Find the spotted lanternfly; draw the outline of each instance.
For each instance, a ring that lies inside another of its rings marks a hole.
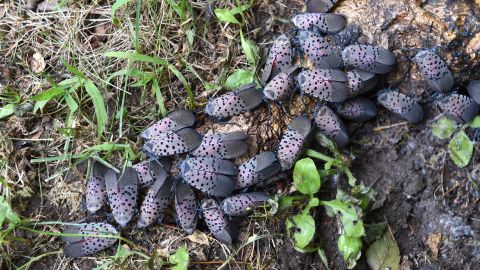
[[[375,103],[369,99],[361,97],[350,99],[342,103],[335,104],[335,110],[338,115],[343,118],[349,120],[361,122],[370,120],[376,116],[377,112]]]
[[[348,80],[346,74],[339,70],[323,69],[318,70],[306,70],[301,72],[298,76],[297,80],[302,92],[315,98],[323,101],[334,102],[341,102],[347,99],[348,95],[348,88],[347,84]]]
[[[302,151],[303,145],[310,132],[311,128],[311,122],[309,118],[305,116],[301,115],[291,121],[279,144],[277,152],[277,157],[283,170],[287,170],[291,168],[296,160],[297,160]]]
[[[168,114],[168,116],[164,118],[152,125],[145,129],[140,135],[143,139],[148,140],[154,138],[158,136],[162,133],[169,131],[176,131],[186,127],[190,127],[194,125],[195,119],[193,113],[187,110],[177,110],[179,111],[174,111]]]
[[[344,63],[360,69],[379,74],[385,74],[393,70],[393,66],[395,63],[395,55],[388,50],[380,47],[376,47],[371,45],[349,45],[342,51],[342,56]]]
[[[244,163],[238,168],[238,172],[236,185],[236,189],[242,189],[256,184],[274,175],[280,171],[281,167],[279,162],[276,156],[273,152],[264,152],[255,156]]]
[[[473,99],[467,96],[462,95],[458,94],[452,94],[445,97],[438,101],[438,105],[442,111],[457,121],[463,123],[469,122],[472,119],[478,114],[479,110],[479,106],[475,103]]]
[[[234,115],[240,114],[251,110],[258,106],[263,100],[262,91],[256,89],[255,83],[245,85],[234,91],[229,92],[211,100],[207,104],[204,111],[212,117],[221,118],[225,118],[230,117]]]
[[[231,229],[230,223],[227,216],[223,212],[216,201],[212,199],[203,199],[201,204],[203,215],[204,220],[213,236],[218,240],[223,243],[231,245],[233,242],[232,227]]]
[[[117,182],[117,174],[112,170],[108,171],[105,176],[105,181],[108,199],[114,218],[119,225],[123,228],[130,221],[134,213],[136,207],[138,188],[138,177],[136,172],[132,167],[127,167]]]
[[[246,139],[247,141],[248,136],[245,132],[241,131],[233,131],[235,132],[223,133],[211,133],[204,135],[202,142],[199,147],[192,151],[191,154],[195,156],[212,157],[223,159],[230,159],[239,157],[245,154],[248,150]]]
[[[238,173],[235,164],[225,160],[215,158],[199,157],[194,158],[186,158],[180,165],[182,178],[190,185],[199,190],[212,196],[225,197],[232,193],[235,188],[235,182],[232,178]]]
[[[346,127],[340,118],[336,115],[334,111],[327,106],[323,104],[314,115],[314,122],[317,126],[318,130],[324,134],[336,143],[337,147],[342,148],[346,146],[349,142],[349,138]]]
[[[253,192],[251,193],[247,193],[234,195],[226,198],[221,202],[221,207],[225,214],[232,216],[244,216],[249,214],[255,207],[265,203],[269,198],[267,194],[263,192]]]
[[[307,0],[306,3],[306,8],[307,12],[314,13],[322,13],[327,12],[334,6],[337,1],[338,0]]]
[[[87,182],[86,193],[86,205],[88,212],[93,213],[97,212],[106,202],[106,197],[105,178],[104,180],[105,174],[109,169],[101,163],[97,161],[93,161],[91,175]]]
[[[177,223],[183,230],[189,234],[193,233],[196,227],[197,223],[197,211],[198,205],[196,197],[194,192],[192,188],[186,183],[181,180],[178,180],[176,185],[175,192],[175,207],[177,215]]]
[[[373,89],[377,85],[378,79],[375,73],[370,72],[359,69],[354,69],[346,73],[348,78],[348,97],[354,97],[367,92]]]
[[[328,37],[323,37],[311,31],[299,31],[298,36],[298,45],[300,50],[305,57],[310,60],[316,69],[339,69],[342,65],[341,51],[332,39]]]
[[[443,92],[447,92],[451,90],[454,84],[454,79],[452,74],[448,68],[446,64],[438,54],[434,50],[431,49],[427,50],[423,50],[417,53],[413,60],[419,67],[422,75],[429,85],[433,90]]]
[[[325,34],[334,34],[339,32],[344,29],[346,24],[346,17],[340,14],[330,13],[303,13],[297,15],[293,17],[292,21],[296,27],[302,30],[317,30]]]
[[[412,123],[417,123],[421,121],[423,117],[423,110],[421,106],[412,98],[405,95],[397,91],[387,89],[382,91],[378,94],[377,101],[384,107],[388,110],[396,114],[402,118]]]
[[[162,133],[158,136],[154,138],[149,140],[145,143],[143,147],[144,151],[150,154],[158,157],[165,156],[169,156],[177,154],[185,153],[191,151],[199,146],[202,140],[202,136],[198,132],[191,128],[185,128],[174,132],[168,132]]]
[[[153,185],[149,189],[143,202],[140,209],[140,216],[138,220],[137,227],[140,228],[144,228],[152,224],[156,220],[162,218],[165,210],[170,202],[172,197],[173,181],[169,176],[164,177],[158,177]]]
[[[118,236],[117,230],[111,225],[107,223],[81,223],[83,224],[67,225],[63,232],[65,234],[78,234],[78,236],[62,236],[63,241],[67,244],[64,248],[64,252],[67,257],[78,257],[87,256],[105,249],[116,243],[118,239],[113,237],[104,237],[107,236]]]
[[[468,87],[468,91],[471,98],[478,104],[480,104],[480,80],[473,80],[475,81],[471,81]]]
[[[281,35],[276,39],[271,48],[262,74],[262,84],[264,85],[269,79],[274,77],[281,72],[287,70],[292,64],[292,45],[290,39],[285,35]]]
[[[265,86],[263,90],[263,94],[266,99],[274,101],[279,101],[291,95],[294,87],[294,75],[295,71],[300,67],[298,66],[293,66],[277,75]]]
[[[155,170],[152,169],[151,166],[159,166],[164,169],[162,170],[169,171],[171,167],[171,163],[169,159],[165,158],[159,158],[156,160],[149,160],[138,163],[132,166],[136,171],[138,175],[139,183],[140,187],[147,186],[148,186],[154,183],[155,181],[156,175],[152,174]],[[159,162],[156,161],[158,160]]]

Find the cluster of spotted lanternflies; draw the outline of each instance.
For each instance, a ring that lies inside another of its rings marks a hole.
[[[147,186],[148,190],[141,204],[136,226],[142,229],[161,219],[165,210],[173,199],[177,223],[181,229],[190,234],[196,229],[199,211],[214,238],[230,245],[235,239],[230,217],[247,215],[253,208],[266,202],[270,198],[267,194],[258,190],[257,185],[283,171],[290,170],[301,153],[305,141],[313,127],[310,117],[300,115],[291,121],[276,150],[258,154],[238,167],[230,161],[245,154],[247,150],[247,134],[242,131],[223,133],[210,132],[202,136],[194,128],[195,118],[192,112],[178,109],[142,132],[141,136],[145,141],[143,149],[150,159],[125,169],[120,175],[98,161],[93,163],[91,175],[88,180],[86,194],[87,211],[94,213],[108,203],[117,224],[124,228],[136,214],[139,189]],[[214,118],[223,119],[252,110],[263,102],[279,102],[289,98],[296,89],[318,101],[317,109],[313,116],[313,122],[317,129],[331,139],[341,148],[349,143],[349,135],[341,118],[352,121],[366,121],[376,116],[376,104],[365,96],[375,90],[379,75],[391,72],[395,63],[395,55],[387,49],[368,45],[349,45],[341,49],[330,36],[345,28],[346,18],[341,14],[326,13],[336,1],[320,0],[307,3],[307,13],[296,15],[292,20],[296,30],[294,39],[282,34],[275,40],[270,50],[262,75],[263,89],[258,89],[257,84],[249,84],[210,100],[204,109],[205,113]],[[72,257],[85,256],[104,249],[114,244],[118,238],[105,236],[118,234],[115,227],[107,223],[94,222],[67,226],[63,232],[77,236],[65,236],[65,254]],[[432,48],[417,53],[413,60],[418,66],[423,77],[433,90],[444,93],[452,91],[454,80],[452,74],[443,60]],[[471,97],[458,94],[445,95],[438,103],[441,110],[460,122],[467,122],[478,114],[480,98],[480,81],[472,81],[468,88]],[[393,89],[383,89],[376,94],[377,102],[388,110],[414,124],[423,119],[423,108],[412,98]],[[177,163],[180,173],[174,177],[170,176],[173,155],[182,155],[183,159]],[[312,68],[306,68],[292,62],[296,53]]]

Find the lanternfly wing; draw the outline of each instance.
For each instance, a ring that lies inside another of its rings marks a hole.
[[[227,215],[234,216],[242,216],[247,215],[257,206],[265,203],[269,199],[268,195],[262,192],[253,192],[251,193],[239,194],[228,197],[223,200],[221,204],[222,209]]]
[[[237,170],[234,164],[228,161],[214,158],[198,157],[194,158],[189,158],[183,161],[180,166],[182,177],[187,183],[199,190],[213,196],[218,196],[222,197],[227,196],[232,193],[235,188],[235,181],[231,178],[236,175]]]
[[[376,47],[371,45],[349,45],[343,50],[342,55],[343,60],[346,64],[360,69],[379,74],[385,74],[393,70],[393,66],[395,63],[395,55],[388,50],[380,47]]]
[[[218,204],[215,200],[211,199],[203,199],[202,202],[203,218],[213,236],[218,240],[226,244],[232,245],[233,239],[232,232],[229,221],[227,217],[220,208]]]
[[[347,86],[348,79],[345,73],[341,71],[337,70],[325,69],[319,70],[309,70],[303,71],[299,74],[297,79],[301,90],[306,94],[323,101],[334,102],[341,102],[347,99],[348,95],[348,84]]]
[[[303,145],[311,129],[311,121],[305,116],[301,115],[293,119],[289,125],[280,142],[277,152],[277,156],[283,170],[287,170],[291,168],[296,160],[297,160],[302,151]]]
[[[300,49],[304,56],[308,58],[312,63],[316,69],[339,69],[342,65],[342,60],[340,48],[335,44],[334,40],[328,37],[323,37],[311,31],[305,31],[303,30],[298,32],[298,44]]]
[[[339,148],[343,148],[347,145],[349,141],[349,137],[345,126],[342,120],[327,106],[323,104],[315,114],[314,122],[317,126],[318,130],[324,134],[335,142]]]
[[[127,167],[124,172],[117,181],[117,174],[113,171],[106,172],[105,181],[107,191],[108,199],[114,218],[120,226],[124,227],[131,219],[134,213],[136,207],[138,188],[138,179],[136,171],[132,167]]]
[[[78,234],[78,236],[63,236],[63,241],[67,244],[64,248],[64,252],[67,257],[80,257],[89,255],[105,249],[113,245],[117,240],[117,238],[104,237],[107,236],[116,236],[118,233],[114,227],[107,223],[82,223],[84,224],[72,225],[67,225],[63,232],[65,234]]]
[[[402,118],[412,123],[417,123],[421,121],[423,117],[423,110],[421,106],[412,98],[405,95],[397,91],[391,90],[382,90],[378,96],[377,101],[388,110],[396,114]]]
[[[438,105],[442,111],[453,118],[457,121],[463,123],[469,122],[472,119],[478,114],[479,110],[479,106],[475,103],[473,99],[467,96],[462,95],[458,94],[452,94],[446,97],[445,97],[438,102]]]
[[[236,188],[239,189],[254,185],[264,180],[265,180],[279,172],[281,168],[280,164],[276,156],[273,152],[264,152],[257,155],[247,161],[240,166],[238,170],[237,180],[237,184]]]
[[[448,67],[441,57],[433,50],[422,50],[413,59],[420,69],[422,75],[429,85],[433,90],[443,92],[447,92],[452,89],[454,84],[454,80],[453,76]]]
[[[223,159],[230,159],[239,157],[243,155],[247,152],[248,147],[246,142],[248,135],[242,131],[235,131],[233,132],[220,134],[216,133],[211,133],[204,136],[202,142],[198,148],[191,152],[193,156],[215,157]]]
[[[202,137],[198,132],[191,128],[185,128],[174,132],[170,132],[162,133],[158,136],[146,142],[143,148],[148,153],[158,157],[165,156],[169,156],[188,152],[198,147],[201,143]]]
[[[178,226],[182,228],[186,233],[191,234],[195,230],[197,222],[197,211],[198,205],[197,200],[195,194],[193,190],[189,185],[181,180],[177,182],[175,190],[175,207],[177,215],[177,222]]]
[[[368,99],[361,97],[350,99],[340,104],[336,104],[335,109],[339,116],[345,119],[361,122],[370,120],[376,116],[377,112],[375,103]]]
[[[146,140],[151,139],[158,136],[162,133],[170,131],[177,131],[183,128],[193,126],[195,119],[193,113],[187,110],[179,110],[171,112],[168,116],[164,118],[147,128],[142,132],[140,136]]]
[[[262,75],[262,81],[264,85],[269,79],[274,77],[281,72],[287,70],[292,64],[292,55],[291,53],[292,49],[292,45],[289,38],[285,35],[280,35],[275,41],[270,50]]]

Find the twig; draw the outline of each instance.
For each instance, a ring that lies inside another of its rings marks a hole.
[[[385,126],[376,127],[372,130],[375,132],[377,132],[383,130],[388,129],[399,126],[405,125],[409,123],[408,121],[404,121],[406,122],[401,122]]]

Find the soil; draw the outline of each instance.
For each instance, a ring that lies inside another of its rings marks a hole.
[[[351,169],[356,177],[378,192],[378,200],[383,201],[383,207],[367,214],[366,223],[387,221],[397,241],[402,256],[402,269],[479,269],[480,265],[478,235],[480,227],[478,204],[480,193],[472,186],[472,181],[477,181],[478,155],[474,154],[469,167],[459,169],[450,160],[447,147],[448,141],[439,140],[432,135],[431,122],[440,113],[432,103],[431,92],[414,65],[408,59],[413,56],[404,48],[421,48],[427,43],[430,48],[436,47],[453,72],[456,80],[457,91],[464,92],[469,81],[480,78],[478,46],[480,10],[480,3],[465,1],[340,1],[333,11],[347,15],[349,25],[346,32],[357,27],[362,30],[357,42],[361,44],[372,44],[389,47],[397,56],[398,69],[384,78],[384,85],[396,88],[408,95],[418,97],[426,113],[423,122],[416,125],[406,124],[400,119],[381,109],[377,120],[362,124],[349,123],[348,128],[352,135],[352,144],[345,149],[345,153],[356,153]],[[316,216],[321,241],[329,259],[330,269],[344,269],[345,265],[336,247],[336,224],[321,210]],[[325,269],[317,254],[307,255],[296,253],[290,244],[286,244],[278,259],[279,269]],[[429,236],[441,234],[438,255],[434,254],[428,244]],[[365,261],[360,261],[356,269],[369,269]],[[378,126],[386,128],[377,131]],[[334,198],[334,194],[324,198]]]
[[[465,86],[471,80],[480,79],[479,51],[480,47],[480,3],[476,1],[461,1],[439,0],[425,1],[407,0],[403,1],[347,0],[339,2],[333,11],[345,14],[349,20],[348,28],[342,35],[348,39],[361,28],[361,33],[353,43],[371,44],[390,48],[397,56],[397,69],[382,79],[382,87],[391,86],[419,100],[426,113],[423,121],[415,126],[407,123],[381,108],[378,118],[363,124],[347,123],[353,142],[342,152],[355,155],[351,169],[356,178],[378,191],[378,200],[384,201],[381,208],[367,213],[365,223],[387,221],[398,244],[402,258],[402,269],[480,269],[480,213],[478,205],[480,193],[471,183],[480,181],[478,146],[468,168],[459,169],[450,160],[447,148],[448,141],[437,140],[431,133],[431,122],[439,113],[432,102],[432,93],[416,68],[409,60],[415,53],[408,48],[436,47],[454,74],[458,91],[465,92]],[[17,163],[25,167],[17,170],[31,173],[21,176],[30,180],[24,192],[33,194],[30,199],[15,198],[15,208],[26,217],[40,217],[44,220],[81,221],[84,215],[78,212],[81,202],[86,167],[84,162],[65,174],[62,182],[42,181],[35,176],[36,165],[29,164],[30,159],[45,151],[44,146],[33,143],[9,146]],[[283,236],[286,213],[267,219],[260,215],[238,221],[241,241],[255,234],[270,236],[239,251],[230,265],[231,269],[244,269],[245,262],[267,269],[326,269],[317,254],[303,254],[295,251],[289,239]],[[215,268],[228,257],[228,251],[210,237],[203,245],[191,241],[175,228],[173,218],[168,214],[163,226],[156,226],[145,231],[127,230],[125,238],[135,239],[135,247],[149,254],[155,253],[164,259],[180,245],[188,245],[194,269]],[[250,30],[257,29],[257,40],[266,50],[273,37],[288,30],[288,26],[273,17],[288,18],[302,10],[303,1],[288,1],[282,4],[275,1],[261,1],[254,5],[254,25],[249,25]],[[262,108],[244,116],[235,117],[232,121],[241,124],[255,140],[251,145],[250,154],[272,146],[289,118],[281,116],[274,107],[271,118],[267,109]],[[330,269],[346,269],[336,245],[338,235],[336,221],[326,215],[323,209],[319,208],[314,214],[318,229],[317,239],[325,250]],[[47,116],[40,118],[29,115],[25,117],[14,116],[2,126],[10,137],[19,137],[38,127],[48,135],[55,122]],[[92,268],[99,259],[67,260],[59,256],[47,256],[32,265],[31,269],[69,269],[75,267],[82,269]],[[19,236],[25,237],[28,241],[11,246],[22,255],[14,258],[19,265],[25,262],[24,254],[29,254],[30,243],[39,239],[36,235],[19,231]],[[333,190],[338,183],[347,180],[333,177],[325,180],[320,199],[332,199],[335,195]],[[49,244],[35,250],[36,254],[58,250],[62,247],[59,237],[53,237]],[[291,180],[287,179],[268,187],[269,192],[288,193]],[[428,244],[429,236],[442,234],[437,257]],[[53,194],[61,193],[63,197],[43,201],[43,192]],[[365,259],[360,259],[356,269],[368,269]],[[127,137],[138,143],[136,131],[131,130]],[[128,104],[134,104],[141,98],[134,95]],[[53,171],[59,169],[54,165],[42,165]],[[199,223],[199,230],[206,231],[205,224]],[[113,254],[111,249],[104,254]],[[363,252],[369,247],[365,245]]]

